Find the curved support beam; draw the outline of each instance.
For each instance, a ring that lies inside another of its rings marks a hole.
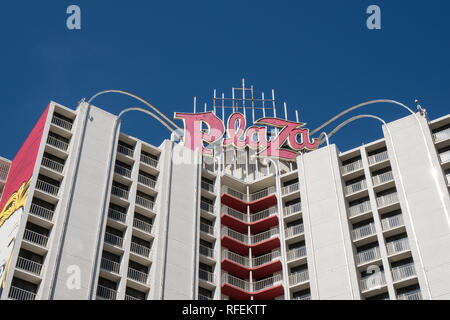
[[[412,110],[412,109],[405,105],[397,101],[388,99],[379,99],[377,100],[373,100],[361,103],[345,110],[329,120],[317,128],[311,131],[310,134],[313,134],[318,131],[325,127],[339,118],[348,113],[354,110],[364,106],[373,104],[382,103],[388,103],[398,105],[404,108],[414,115],[415,114]]]
[[[145,100],[131,93],[121,90],[116,90],[113,89],[109,90],[105,90],[97,93],[89,99],[87,103],[90,105],[93,100],[99,96],[108,93],[118,93],[129,96],[143,103],[155,111],[163,118],[177,129],[178,129],[182,130],[171,120],[161,112],[155,107]]]

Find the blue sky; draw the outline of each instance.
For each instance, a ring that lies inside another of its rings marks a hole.
[[[199,103],[211,103],[213,88],[230,96],[232,86],[240,86],[243,76],[248,84],[253,84],[257,93],[264,91],[267,95],[274,87],[278,102],[287,101],[290,119],[294,119],[294,109],[298,109],[302,120],[313,129],[349,106],[375,98],[388,98],[397,100],[414,107],[414,98],[418,98],[432,119],[449,113],[450,95],[450,25],[448,21],[450,2],[445,0],[415,1],[398,0],[294,1],[153,1],[59,0],[21,1],[4,2],[0,11],[0,32],[2,43],[0,54],[1,86],[0,155],[13,158],[50,99],[74,109],[79,100],[105,89],[128,90],[148,100],[171,118],[174,111],[192,112],[193,97],[197,95]],[[375,120],[364,119],[348,126],[332,138],[342,151],[382,137],[381,128]],[[122,131],[158,145],[169,133],[153,119],[137,114],[125,115]],[[108,95],[95,100],[96,105],[116,114],[125,107],[140,105],[134,100],[116,95]],[[82,17],[82,31],[71,31],[66,28],[66,8],[72,4],[80,5]],[[408,114],[400,108],[382,104],[364,110],[381,116],[388,121]],[[373,3],[381,7],[381,30],[367,30],[365,9]]]

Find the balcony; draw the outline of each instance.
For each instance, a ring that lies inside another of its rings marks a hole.
[[[363,168],[363,163],[361,159],[360,159],[356,161],[348,164],[341,167],[341,174],[344,175],[345,175]]]
[[[290,274],[289,277],[289,285],[291,286],[295,286],[306,282],[309,281],[309,275],[308,270],[306,270],[304,271],[298,272]]]
[[[389,158],[387,150],[370,156],[368,158],[369,165],[374,165],[374,164],[382,162],[388,159]]]
[[[104,242],[116,247],[122,248],[123,246],[123,238],[113,234],[106,232],[105,233]]]
[[[202,210],[209,213],[213,214],[214,212],[214,206],[206,202],[202,201],[201,202],[201,206],[200,204],[201,210]]]
[[[128,268],[128,272],[127,274],[128,278],[141,283],[143,284],[147,284],[148,278],[148,274],[130,267]]]
[[[387,194],[380,196],[379,195],[376,199],[378,208],[382,208],[399,202],[397,191],[392,193]]]
[[[442,164],[446,163],[450,161],[450,150],[447,150],[447,151],[440,153],[439,152],[439,156],[441,163]]]
[[[245,194],[224,185],[222,196],[222,204],[232,208],[241,212],[247,212],[247,206],[251,207],[250,208],[250,212],[253,213],[261,211],[269,207],[276,205],[277,201],[275,194],[276,190],[275,187],[270,187],[248,195]]]
[[[36,189],[41,191],[47,194],[49,194],[56,197],[57,196],[59,191],[59,187],[54,185],[38,179],[36,183]]]
[[[119,175],[127,178],[131,178],[131,170],[117,164],[115,166],[114,172]]]
[[[226,250],[222,250],[222,269],[229,272],[242,278],[248,278],[250,274],[250,271],[252,271],[255,278],[260,278],[274,273],[281,270],[282,266],[280,260],[280,250],[278,249],[263,255],[250,259],[246,256],[242,256],[233,252]]]
[[[249,196],[249,202],[253,202],[269,196],[275,193],[276,190],[275,187],[271,187],[267,188],[251,194]]]
[[[128,295],[126,294],[124,300],[127,301],[135,301],[144,300],[130,295]]]
[[[152,189],[156,189],[156,181],[148,177],[141,174],[139,174],[138,177],[138,182]]]
[[[69,144],[63,141],[52,136],[48,136],[47,140],[47,144],[52,146],[56,148],[65,152],[68,150],[69,146]]]
[[[48,237],[42,234],[32,231],[28,229],[25,229],[23,237],[23,239],[29,242],[37,245],[44,248],[47,246],[48,241]]]
[[[129,195],[129,191],[126,190],[119,187],[113,185],[111,190],[111,194],[119,198],[123,199],[128,200]]]
[[[131,158],[133,158],[134,152],[134,150],[119,144],[118,145],[117,150],[119,153]]]
[[[122,222],[123,223],[127,222],[126,221],[126,214],[114,209],[110,208],[108,210],[108,217],[113,220]]]
[[[293,297],[292,300],[311,300],[311,296],[308,292],[308,294],[306,294],[299,296]]]
[[[393,282],[395,282],[407,279],[416,276],[416,271],[413,263],[409,263],[409,264],[404,265],[393,268],[392,271]]]
[[[158,166],[158,161],[154,159],[143,154],[141,154],[140,159],[143,163],[154,168],[157,168]]]
[[[59,172],[57,173],[62,173],[64,169],[64,165],[60,163],[45,157],[43,157],[42,160],[41,164],[42,166],[54,171]]]
[[[141,256],[146,257],[144,258],[149,258],[150,254],[150,248],[147,247],[134,242],[131,242],[131,244],[130,251]]]
[[[304,223],[289,227],[285,229],[285,238],[288,239],[304,233],[304,226],[303,224]]]
[[[407,237],[401,239],[389,242],[386,243],[387,254],[390,256],[396,254],[407,251],[411,250],[410,249],[408,238]]]
[[[448,128],[437,132],[433,134],[433,136],[435,143],[437,143],[446,140],[450,138],[450,128]]]
[[[278,228],[273,228],[267,231],[250,236],[248,236],[223,226],[222,231],[222,245],[242,255],[246,255],[250,247],[254,255],[258,255],[265,252],[270,251],[280,246],[280,241],[278,236],[279,232]]]
[[[51,210],[40,206],[34,203],[32,203],[30,207],[30,214],[41,218],[51,222],[53,218],[54,213],[55,212]]]
[[[134,218],[133,221],[133,227],[142,231],[147,232],[145,233],[151,234],[152,226],[150,223],[146,222],[136,218]]]
[[[138,205],[147,209],[152,210],[153,210],[154,206],[154,202],[150,200],[143,197],[137,195],[136,198],[136,205]]]
[[[307,254],[306,250],[306,246],[301,246],[303,247],[300,247],[287,251],[287,262],[291,262],[296,260],[299,259],[306,258]]]
[[[299,190],[299,182],[292,184],[281,188],[281,192],[283,196],[294,192]]]
[[[72,123],[66,120],[62,119],[55,115],[53,115],[51,122],[51,123],[68,131],[71,131],[72,127]]]
[[[214,185],[211,184],[204,181],[201,181],[201,188],[209,192],[214,193]]]
[[[222,293],[233,299],[244,300],[248,300],[253,296],[254,300],[265,300],[272,299],[283,294],[282,278],[280,274],[275,275],[275,276],[254,282],[243,280],[226,273],[222,274]]]
[[[284,217],[285,217],[293,215],[301,212],[302,208],[301,202],[299,202],[297,203],[284,208],[284,213],[283,211]]]
[[[366,180],[362,180],[355,183],[348,185],[344,187],[344,192],[346,196],[357,193],[366,189],[367,189],[367,184]]]
[[[13,286],[11,286],[8,296],[9,299],[16,300],[35,300],[36,298],[36,293],[20,288]]]
[[[100,285],[98,285],[97,290],[97,298],[103,299],[106,300],[116,300],[117,296],[117,291]]]
[[[382,271],[365,277],[360,279],[360,288],[362,292],[365,292],[373,290],[377,290],[381,288],[382,286],[386,285],[386,281],[384,272]]]
[[[372,177],[373,183],[374,186],[378,186],[387,182],[393,181],[394,179],[393,173],[392,171],[388,171],[388,172],[383,173]]]
[[[243,233],[247,232],[247,228],[250,227],[252,233],[257,233],[274,226],[278,225],[277,209],[275,205],[267,209],[248,215],[240,212],[224,205],[223,204],[222,209],[223,214],[221,220],[222,224],[230,227],[238,231]]]
[[[356,228],[352,230],[352,240],[355,241],[365,238],[366,238],[375,234],[376,234],[375,224],[373,223],[374,222],[370,223],[361,227]]]
[[[351,218],[359,215],[362,214],[370,212],[371,210],[370,200],[366,200],[368,201],[365,201],[355,205],[349,207],[349,217]]]
[[[397,295],[397,300],[422,300],[422,296],[420,290],[417,290],[413,291],[407,292]]]
[[[33,274],[39,276],[40,276],[42,268],[43,265],[34,261],[19,256],[17,260],[16,268]]]
[[[210,272],[205,270],[199,269],[199,279],[210,283],[214,283],[214,273]]]
[[[198,294],[198,300],[204,300],[209,301],[207,300],[212,300],[212,298],[201,294]]]
[[[383,231],[385,231],[400,227],[400,226],[404,226],[403,215],[401,214],[399,214],[397,215],[382,219],[381,222]]]
[[[100,268],[106,271],[118,274],[120,273],[120,263],[104,258],[102,258]]]
[[[199,249],[200,255],[210,258],[214,258],[214,249],[208,247],[203,245],[199,245]]]
[[[214,235],[214,227],[205,223],[201,222],[200,225],[200,231],[205,233],[209,235]]]
[[[356,265],[360,266],[369,262],[371,262],[377,260],[381,258],[380,253],[379,247],[373,247],[375,248],[368,249],[360,252],[355,255]]]

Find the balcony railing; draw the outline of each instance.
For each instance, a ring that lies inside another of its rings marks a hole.
[[[36,298],[36,293],[20,288],[13,286],[11,286],[8,296],[9,299],[20,300],[35,300]]]
[[[399,201],[397,192],[395,192],[387,194],[377,197],[376,201],[379,208],[387,206],[398,202]]]
[[[69,144],[56,138],[52,136],[48,136],[47,140],[47,144],[48,144],[59,149],[63,151],[67,151],[68,150]]]
[[[280,250],[277,249],[266,254],[256,257],[252,259],[252,265],[253,267],[257,267],[271,262],[275,259],[280,257],[281,253]]]
[[[353,229],[352,232],[352,239],[354,240],[358,240],[372,235],[376,233],[375,225],[372,221],[372,223],[370,223],[361,227]]]
[[[112,194],[113,195],[123,199],[125,199],[127,200],[129,195],[129,191],[126,190],[115,186],[112,186],[111,192]]]
[[[223,212],[227,214],[244,222],[248,223],[255,222],[268,217],[273,214],[277,213],[277,207],[273,206],[269,208],[250,215],[245,214],[235,210],[227,206],[223,205],[222,206],[222,212]]]
[[[40,275],[42,268],[42,264],[36,262],[19,256],[17,262],[16,268],[32,273],[36,275]]]
[[[404,225],[403,216],[402,214],[397,214],[399,215],[392,216],[381,220],[382,226],[383,231],[392,229]]]
[[[246,201],[247,199],[247,195],[241,192],[231,188],[227,186],[224,186],[223,189],[223,193],[225,193],[229,195],[239,199],[243,201]]]
[[[200,255],[206,256],[207,257],[214,258],[214,249],[208,247],[203,245],[200,245],[199,248]]]
[[[246,244],[250,244],[250,237],[246,235],[231,229],[227,228],[228,227],[223,227],[222,230],[222,236],[227,236],[234,239],[238,241]]]
[[[214,227],[202,222],[200,224],[200,231],[201,231],[207,234],[214,235]]]
[[[397,295],[397,299],[400,300],[422,300],[422,296],[420,290],[416,290],[418,291],[413,291],[404,293],[399,295]]]
[[[201,181],[201,188],[207,191],[214,193],[214,185],[211,184],[204,181]]]
[[[280,283],[282,279],[281,274],[277,274],[273,276],[272,277],[257,281],[253,283],[253,291],[255,292],[266,289],[272,287],[278,283]]]
[[[66,120],[60,118],[55,115],[53,115],[52,120],[51,122],[56,125],[69,131],[71,131],[72,127],[72,123]]]
[[[291,261],[304,257],[306,257],[307,253],[306,250],[306,246],[302,246],[288,251],[287,254],[287,261]]]
[[[122,248],[123,244],[123,238],[113,234],[106,232],[105,231],[105,236],[104,240],[105,242],[110,244],[114,246],[116,246]]]
[[[389,242],[386,243],[387,254],[390,255],[406,251],[410,249],[409,242],[407,237],[404,238]]]
[[[198,294],[198,300],[212,300],[212,298],[201,294]]]
[[[369,165],[372,165],[383,161],[389,158],[387,150],[370,156],[368,158]]]
[[[435,142],[439,142],[447,139],[450,138],[450,128],[448,128],[443,130],[442,130],[435,133],[433,135]]]
[[[133,221],[133,227],[134,227],[145,232],[150,233],[151,233],[152,227],[153,226],[149,223],[136,218],[134,218]]]
[[[226,259],[234,262],[248,268],[250,267],[250,260],[248,257],[242,256],[233,252],[227,250],[223,250],[222,253],[222,259]]]
[[[158,164],[158,161],[154,159],[143,154],[142,153],[140,159],[142,160],[140,161],[152,167],[157,168]]]
[[[207,212],[212,213],[214,212],[214,206],[210,204],[203,201],[201,201],[201,209]]]
[[[360,252],[355,255],[355,258],[357,265],[361,265],[361,264],[376,260],[380,258],[380,252],[379,247],[376,247],[366,250]]]
[[[120,153],[132,158],[134,153],[134,150],[133,150],[129,148],[119,144],[117,148],[117,151]]]
[[[366,180],[362,180],[355,183],[345,186],[344,189],[345,195],[349,195],[363,190],[367,189],[367,184]]]
[[[281,275],[277,274],[272,277],[261,280],[251,283],[248,281],[238,278],[226,273],[222,274],[222,283],[226,283],[233,286],[241,289],[247,292],[255,292],[263,290],[272,287],[278,283],[280,283],[282,279]]]
[[[348,164],[341,167],[341,171],[342,175],[344,175],[360,169],[363,167],[363,163],[361,159],[360,159],[356,161]]]
[[[36,189],[37,189],[51,195],[56,196],[57,196],[59,191],[59,187],[41,180],[37,180],[36,185]]]
[[[52,221],[54,213],[55,212],[51,210],[40,206],[34,203],[32,203],[30,207],[30,214],[34,215],[49,221]]]
[[[206,270],[199,269],[199,278],[202,280],[209,282],[214,283],[214,274]]]
[[[372,177],[374,187],[384,183],[394,180],[393,172],[392,171],[388,171],[388,172],[383,173]]]
[[[293,297],[292,300],[311,300],[311,295],[309,294],[304,294],[304,295]]]
[[[120,272],[120,263],[104,258],[102,258],[101,261],[101,266],[100,264],[101,269],[117,274],[121,273]]]
[[[292,237],[296,235],[298,235],[304,232],[304,226],[303,224],[299,224],[285,229],[285,237],[288,238]]]
[[[127,301],[144,300],[130,295],[128,295],[126,293],[125,298],[124,300]]]
[[[126,214],[114,209],[110,208],[109,207],[108,213],[108,217],[114,220],[123,222],[124,224],[126,220]]]
[[[241,289],[247,292],[250,292],[251,290],[251,286],[250,282],[238,278],[226,273],[225,273],[223,274],[222,275],[222,283],[226,283],[230,285]]]
[[[249,201],[255,201],[268,196],[272,194],[276,191],[275,187],[271,187],[267,188],[251,194],[249,196]]]
[[[140,196],[136,196],[136,204],[141,206],[150,210],[153,210],[154,204],[154,202],[150,200]]]
[[[365,201],[355,205],[349,207],[349,216],[351,217],[364,213],[369,212],[371,209],[370,200],[366,200],[368,201]]]
[[[148,274],[130,267],[128,269],[127,277],[138,282],[146,284],[148,280]]]
[[[297,203],[284,208],[284,216],[288,216],[292,214],[301,212],[302,208],[301,202],[299,202]]]
[[[29,230],[30,229],[25,229],[23,238],[27,241],[38,245],[42,247],[46,247],[48,242],[48,237],[42,234]]]
[[[126,177],[131,178],[131,170],[128,169],[122,166],[116,164],[115,167],[114,172],[118,174],[119,175]]]
[[[393,268],[392,270],[393,282],[416,276],[416,271],[413,263],[409,263],[409,264],[404,265]]]
[[[439,155],[441,162],[442,163],[446,163],[450,161],[450,150],[448,150],[446,151],[439,154]]]
[[[97,290],[97,297],[108,300],[116,300],[117,294],[118,293],[114,290],[100,285],[98,285]]]
[[[298,182],[284,187],[282,187],[281,192],[282,190],[282,195],[285,195],[299,190],[299,184]]]
[[[152,179],[141,174],[139,174],[138,177],[138,182],[151,188],[154,189],[156,188],[156,181]]]
[[[309,275],[308,270],[304,270],[306,271],[297,272],[289,275],[289,285],[294,285],[305,282],[309,280]]]
[[[277,227],[276,227],[269,230],[253,235],[250,238],[250,243],[252,244],[256,244],[269,239],[273,236],[276,235],[278,235],[279,231]]]
[[[382,286],[386,284],[386,281],[384,272],[379,272],[366,277],[360,279],[360,287],[362,292],[370,290],[378,289]]]
[[[64,165],[60,163],[45,157],[43,157],[42,160],[41,164],[45,167],[57,172],[62,173],[64,168]]]
[[[136,243],[135,242],[131,242],[131,244],[130,251],[137,254],[145,257],[148,258],[150,254],[150,248],[147,247]]]

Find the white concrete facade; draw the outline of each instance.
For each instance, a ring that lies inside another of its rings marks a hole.
[[[214,163],[170,140],[166,140],[158,147],[121,133],[118,117],[84,102],[75,111],[51,102],[28,196],[1,299],[237,299],[270,299],[450,299],[450,197],[450,115],[431,121],[419,114],[406,117],[383,126],[384,139],[342,153],[332,144],[302,155],[292,163],[278,162],[279,174],[272,163],[226,163],[224,157]],[[37,182],[47,178],[57,189],[50,193],[42,189]],[[48,142],[49,133],[56,134],[62,143],[56,147]],[[182,157],[192,159],[181,163],[172,159]],[[30,231],[38,236],[30,240]]]

